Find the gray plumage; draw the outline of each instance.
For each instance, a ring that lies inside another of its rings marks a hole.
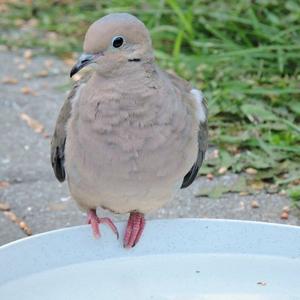
[[[201,92],[194,89],[185,80],[165,72],[155,65],[149,34],[143,24],[134,17],[127,14],[113,14],[100,19],[91,26],[85,38],[84,50],[88,53],[97,53],[97,60],[91,64],[93,71],[74,85],[59,114],[51,144],[51,160],[54,173],[59,181],[64,181],[67,176],[71,194],[81,209],[86,210],[102,207],[118,213],[137,211],[144,213],[160,207],[173,196],[177,189],[189,186],[195,179],[204,159],[207,143],[207,107]],[[123,36],[126,42],[122,49],[113,49],[110,42],[114,36]]]

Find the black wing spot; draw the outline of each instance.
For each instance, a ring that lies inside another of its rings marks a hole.
[[[128,59],[129,62],[138,62],[142,60],[138,58],[131,58],[133,59]]]
[[[64,181],[66,176],[65,172],[64,163],[64,151],[65,141],[62,146],[62,150],[60,147],[56,147],[56,149],[54,159],[52,162],[52,166],[54,170],[56,177],[60,182],[62,182]]]
[[[182,183],[181,188],[182,189],[187,187],[192,184],[192,183],[195,179],[198,173],[199,168],[196,163],[195,163],[191,169],[185,176]]]

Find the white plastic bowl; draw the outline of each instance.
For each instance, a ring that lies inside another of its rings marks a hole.
[[[215,220],[178,219],[172,220],[148,221],[142,238],[135,248],[127,250],[122,247],[122,240],[117,241],[111,230],[102,225],[102,237],[98,240],[93,240],[89,226],[79,226],[45,233],[11,243],[0,248],[0,300],[42,300],[85,300],[89,299],[156,300],[160,299],[177,300],[293,300],[300,299],[300,227],[251,222]],[[117,224],[120,232],[124,231],[125,224]]]

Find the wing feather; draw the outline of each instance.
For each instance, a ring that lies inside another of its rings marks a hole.
[[[202,94],[202,92],[196,89],[193,89],[191,85],[186,81],[184,79],[180,78],[173,74],[165,73],[177,89],[181,91],[183,97],[189,97],[191,93],[196,103],[197,111],[197,115],[199,120],[198,141],[198,153],[197,158],[195,162],[188,173],[184,176],[181,188],[185,188],[192,184],[195,179],[202,164],[204,159],[208,144],[208,126],[207,119],[208,113],[207,104],[205,99]]]
[[[65,151],[65,145],[67,137],[66,126],[69,119],[71,115],[72,104],[72,100],[76,95],[78,91],[80,86],[86,82],[90,78],[90,74],[86,74],[78,81],[74,85],[68,96],[64,102],[57,119],[55,128],[54,133],[52,137],[51,144],[51,162],[54,173],[56,177],[60,182],[64,181],[66,176],[64,164],[65,158],[64,149]]]

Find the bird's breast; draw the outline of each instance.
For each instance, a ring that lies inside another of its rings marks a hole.
[[[136,93],[120,94],[116,92],[106,93],[104,97],[94,96],[83,103],[79,103],[70,121],[69,128],[70,134],[67,143],[67,156],[73,160],[72,167],[78,178],[86,180],[97,180],[106,183],[108,187],[118,183],[119,190],[123,185],[125,189],[139,183],[150,186],[154,184],[160,185],[166,182],[177,182],[187,173],[197,157],[197,140],[195,132],[195,121],[191,113],[180,101],[176,103],[170,98],[162,99],[158,101],[156,91],[150,92],[146,91]],[[94,176],[87,175],[92,172]],[[96,182],[90,182],[91,186]],[[71,143],[73,147],[68,147]]]

